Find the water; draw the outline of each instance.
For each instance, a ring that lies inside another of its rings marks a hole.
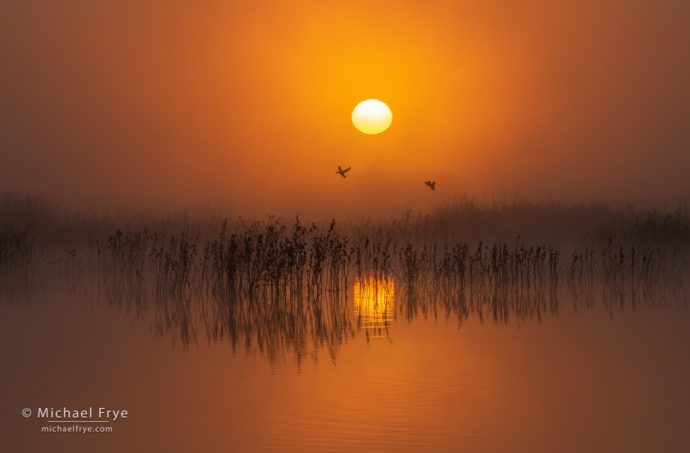
[[[346,292],[325,294],[322,304],[306,304],[304,310],[267,309],[267,305],[247,305],[232,312],[213,300],[191,295],[180,300],[150,298],[83,280],[34,290],[2,303],[0,320],[3,398],[0,435],[3,451],[474,451],[483,452],[690,451],[690,348],[690,314],[682,298],[605,301],[599,292],[596,301],[583,304],[562,294],[524,316],[516,316],[513,304],[508,317],[474,313],[460,315],[441,300],[430,304],[405,294],[404,286],[391,277],[353,279]],[[109,423],[113,433],[41,433],[46,423],[36,418],[36,407],[73,408],[104,407],[128,410],[128,419]],[[35,409],[32,418],[21,417],[22,408]]]

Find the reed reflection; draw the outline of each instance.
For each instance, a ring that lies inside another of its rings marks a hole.
[[[245,225],[223,222],[218,229],[185,225],[179,230],[162,227],[157,229],[117,230],[107,238],[41,262],[47,273],[66,284],[92,291],[92,298],[105,301],[133,319],[143,319],[154,334],[168,338],[185,347],[199,341],[229,341],[233,350],[261,354],[276,362],[294,355],[298,362],[325,352],[334,361],[342,344],[359,332],[369,337],[389,336],[397,314],[410,321],[420,318],[455,318],[460,322],[472,317],[506,323],[557,315],[563,306],[578,310],[604,306],[610,310],[662,305],[666,301],[687,302],[689,290],[687,275],[690,252],[690,229],[683,229],[673,243],[648,240],[657,229],[666,241],[674,229],[646,226],[644,240],[625,237],[567,251],[552,245],[502,242],[472,244],[445,239],[429,242],[384,229],[363,233],[336,230],[334,221],[325,227],[305,226],[297,219],[291,224],[275,221]],[[0,298],[7,300],[11,294],[34,290],[38,267],[30,245],[6,234],[0,261]]]

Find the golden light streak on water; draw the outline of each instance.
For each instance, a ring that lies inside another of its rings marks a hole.
[[[373,330],[375,336],[380,335],[391,325],[395,318],[395,287],[393,279],[388,277],[367,276],[356,279],[354,283],[354,301],[355,315],[359,326],[365,329],[369,329]]]

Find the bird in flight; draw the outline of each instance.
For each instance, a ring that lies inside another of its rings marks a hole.
[[[351,169],[351,167],[345,168],[347,169],[342,169],[341,166],[338,166],[338,171],[334,172],[337,174],[338,174],[344,178],[346,178],[346,173],[350,171]]]
[[[435,191],[436,183],[436,181],[428,180],[424,182],[425,185],[429,187],[432,191]]]

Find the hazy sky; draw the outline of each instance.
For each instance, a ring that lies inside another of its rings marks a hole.
[[[38,192],[75,206],[186,206],[198,203],[217,203],[256,213],[345,209],[350,212],[416,206],[465,193],[506,196],[649,200],[690,199],[690,3],[686,0],[580,0],[270,1],[247,1],[1,0],[0,13],[0,189]],[[364,136],[352,127],[349,114],[358,101],[374,97],[389,103],[395,116],[391,129],[380,136]],[[338,165],[354,166],[347,181],[333,173]],[[421,182],[429,178],[438,180],[438,191],[432,194]]]

